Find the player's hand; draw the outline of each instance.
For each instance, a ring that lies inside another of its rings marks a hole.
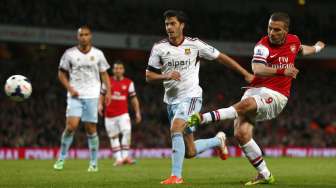
[[[299,73],[299,70],[294,67],[290,67],[286,69],[285,68],[284,74],[285,76],[294,78],[295,79],[296,78],[298,73]]]
[[[73,97],[78,97],[79,95],[78,91],[77,91],[71,86],[70,85],[68,92],[69,90],[70,95]]]
[[[135,122],[136,124],[140,124],[142,120],[142,117],[140,112],[139,112],[135,114]]]
[[[108,105],[110,104],[112,97],[111,92],[107,92],[105,95],[105,104]]]
[[[180,81],[181,77],[180,73],[177,71],[172,71],[170,72],[169,72],[165,75],[167,80],[171,80]]]
[[[104,108],[103,104],[99,103],[98,106],[98,112],[100,116],[103,116],[103,112]]]
[[[321,47],[321,51],[325,46],[325,43],[321,41],[317,41],[319,42],[316,42],[314,46],[318,46]]]
[[[249,73],[244,77],[244,78],[247,83],[251,83],[253,81],[254,77],[254,75]]]

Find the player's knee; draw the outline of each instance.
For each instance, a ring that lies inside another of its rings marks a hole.
[[[85,129],[87,134],[92,135],[90,134],[95,134],[97,131],[95,126],[86,126]]]
[[[75,131],[77,128],[77,126],[73,124],[69,124],[69,122],[66,127],[65,131],[70,134],[71,133],[75,132]]]
[[[170,132],[173,133],[182,133],[184,128],[184,125],[182,124],[177,123],[173,123],[173,124],[170,129]]]
[[[237,139],[240,144],[243,143],[245,143],[251,139],[251,137],[250,139],[251,135],[249,131],[250,130],[239,128],[235,130],[234,133],[235,138]]]

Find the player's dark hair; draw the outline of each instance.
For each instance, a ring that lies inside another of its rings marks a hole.
[[[290,22],[290,18],[288,14],[283,12],[274,12],[270,17],[271,20],[274,21],[279,21],[284,22],[286,27],[289,28]]]
[[[176,17],[178,21],[182,23],[186,23],[187,22],[187,18],[186,14],[182,11],[178,10],[166,10],[163,14],[164,19],[170,18],[172,17]]]
[[[85,25],[81,25],[78,29],[86,29],[90,31],[91,33],[92,31],[92,30],[90,26],[86,24]]]
[[[120,60],[116,60],[113,64],[114,65],[123,65],[124,67],[124,63]]]

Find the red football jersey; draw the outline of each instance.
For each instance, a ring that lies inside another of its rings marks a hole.
[[[110,78],[112,99],[110,104],[106,106],[105,115],[105,117],[113,117],[121,115],[125,113],[128,113],[128,97],[133,96],[137,95],[136,94],[134,86],[133,81],[125,77],[121,80],[115,80],[112,75]]]
[[[274,68],[287,68],[293,66],[297,55],[301,47],[301,43],[299,38],[295,35],[287,34],[286,39],[284,44],[280,45],[275,45],[270,43],[268,36],[263,37],[256,45],[254,49],[254,53],[253,57],[252,62],[264,63],[266,66]],[[265,87],[271,89],[280,93],[288,97],[290,96],[290,91],[292,78],[283,76],[268,76],[270,77],[255,76],[254,80],[250,84],[249,86],[254,87]]]

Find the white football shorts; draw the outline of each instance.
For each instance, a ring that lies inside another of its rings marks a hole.
[[[254,121],[262,121],[269,120],[275,118],[279,115],[286,105],[288,100],[288,98],[282,94],[278,92],[265,87],[262,87],[258,88],[250,88],[246,90],[241,100],[245,99],[249,97],[253,97],[255,100],[257,104],[257,113],[255,117]]]

